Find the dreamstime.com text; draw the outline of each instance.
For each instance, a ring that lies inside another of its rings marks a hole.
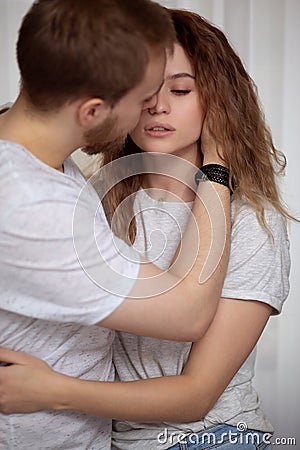
[[[229,430],[220,434],[215,434],[214,432],[186,433],[170,432],[166,427],[163,432],[162,432],[157,435],[157,440],[158,444],[171,446],[179,443],[183,444],[204,445],[219,445],[224,443],[237,444],[257,445],[260,443],[271,444],[274,446],[278,445],[287,446],[296,446],[296,437],[275,437],[270,433],[260,433],[255,431],[249,430],[244,422],[240,422],[237,426],[235,431]]]

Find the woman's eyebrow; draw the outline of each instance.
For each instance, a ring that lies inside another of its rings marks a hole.
[[[188,73],[182,72],[183,73],[178,73],[171,75],[167,76],[166,79],[169,80],[173,80],[175,79],[188,77],[189,78],[195,79],[195,75],[194,77],[193,75]]]

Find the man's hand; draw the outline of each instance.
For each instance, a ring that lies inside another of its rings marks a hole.
[[[22,352],[15,352],[4,348],[0,348],[0,361],[4,363],[9,363],[12,365],[0,367],[0,412],[6,414],[20,412],[32,412],[44,409],[49,409],[50,404],[51,394],[48,387],[55,385],[56,373],[43,361],[39,359]]]

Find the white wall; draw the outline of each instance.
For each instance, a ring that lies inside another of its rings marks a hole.
[[[300,26],[300,0],[160,0],[165,6],[192,9],[221,27],[225,32],[241,56],[258,87],[268,121],[272,129],[276,145],[286,153],[288,162],[286,179],[283,185],[284,195],[293,212],[300,216],[300,156],[299,145],[300,113]],[[271,319],[260,343],[257,366],[256,384],[262,396],[265,409],[276,429],[276,437],[297,437],[300,449],[300,389],[298,385],[300,378],[299,346],[300,338],[300,327],[298,323],[300,288],[299,268],[300,264],[300,226],[292,224],[290,230],[292,265],[290,294],[281,316]],[[32,0],[0,0],[0,104],[15,100],[18,92],[18,73],[15,61],[15,44],[21,19]],[[275,448],[287,448],[284,444]]]
[[[32,2],[29,0],[0,0],[0,104],[2,104],[15,99],[18,93],[19,76],[16,61],[15,52],[15,46],[17,38],[17,35],[21,20]]]

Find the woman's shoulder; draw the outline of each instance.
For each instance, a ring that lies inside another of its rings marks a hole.
[[[250,203],[245,200],[233,200],[231,209],[232,217],[232,233],[244,232],[245,230],[253,235],[258,233],[262,237],[269,237],[273,236],[273,240],[277,236],[282,235],[287,238],[287,218],[282,214],[270,203],[266,202],[264,206],[263,216],[265,222],[265,226],[259,218],[258,212]]]

